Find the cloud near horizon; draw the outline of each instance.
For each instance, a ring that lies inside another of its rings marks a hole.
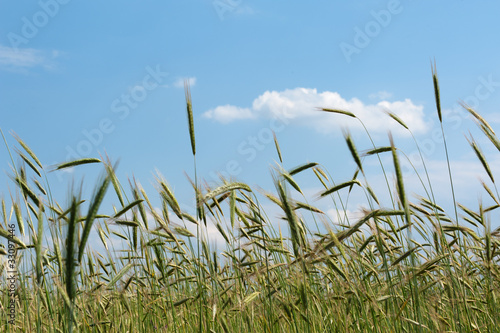
[[[362,125],[357,120],[347,116],[319,111],[318,107],[344,110],[354,113],[365,125],[370,132],[386,132],[390,130],[396,133],[409,134],[401,125],[384,114],[384,110],[392,112],[398,116],[416,134],[426,133],[430,125],[425,121],[425,116],[422,105],[416,105],[409,99],[398,101],[392,101],[383,100],[375,104],[366,104],[356,98],[348,100],[342,97],[339,93],[330,91],[320,92],[316,89],[302,88],[295,88],[282,91],[266,91],[255,99],[250,108],[228,105],[218,106],[205,112],[203,117],[225,124],[239,120],[265,118],[283,118],[288,120],[289,122],[308,126],[322,133],[329,133],[338,130],[339,126],[355,129],[361,129]]]
[[[53,69],[55,65],[53,61],[56,58],[60,56],[60,52],[56,50],[52,50],[50,54],[41,50],[30,48],[22,48],[16,49],[0,45],[0,69],[23,72],[30,68],[32,68],[40,66],[46,69]]]

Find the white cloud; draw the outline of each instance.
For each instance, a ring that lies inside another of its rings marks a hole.
[[[495,124],[500,124],[500,115],[497,113],[490,113],[486,114],[481,114],[481,115],[487,122]]]
[[[467,152],[459,159],[450,160],[450,164],[453,180],[453,184],[456,197],[458,202],[475,201],[481,192],[485,198],[489,197],[482,187],[479,179],[483,179],[487,184],[491,185],[489,178],[482,165],[473,153]],[[448,171],[448,166],[446,160],[442,159],[429,159],[425,161],[428,175],[430,179],[434,193],[439,200],[451,202],[451,188]],[[405,176],[405,185],[408,191],[412,191],[424,195],[425,193],[418,177],[412,173]],[[500,158],[495,155],[486,155],[490,168],[494,176],[498,176],[495,171],[500,169]],[[423,166],[420,163],[417,170],[426,186],[429,187]],[[465,149],[471,149],[469,146]],[[406,161],[403,162],[407,165]]]
[[[331,220],[335,225],[351,225],[355,223],[365,215],[362,211],[341,210],[333,209],[334,208],[326,210],[326,214]]]
[[[186,80],[191,87],[195,85],[197,80],[196,77],[180,77],[182,78],[178,78],[174,83],[174,86],[178,88],[184,88],[184,83]]]
[[[53,60],[54,59],[60,56],[60,52],[56,50],[51,51],[49,56],[46,53],[40,50],[30,48],[16,49],[0,45],[0,68],[15,71],[24,71],[30,68],[41,66],[46,69],[50,69],[54,67]]]
[[[374,104],[366,104],[356,98],[348,100],[342,97],[339,93],[329,91],[319,92],[315,89],[301,88],[295,88],[282,91],[267,91],[254,100],[251,108],[244,108],[232,105],[219,106],[205,112],[204,116],[222,123],[227,123],[241,119],[264,118],[284,118],[291,123],[293,122],[311,127],[320,132],[325,133],[337,131],[339,126],[355,129],[362,129],[362,125],[357,120],[347,116],[327,112],[317,111],[318,107],[350,111],[363,121],[369,132],[375,132],[384,133],[390,130],[397,133],[408,133],[402,126],[384,114],[384,109],[393,112],[417,134],[426,132],[429,126],[424,118],[423,106],[414,104],[410,99],[391,102],[384,100]]]
[[[390,98],[394,95],[392,93],[385,91],[378,91],[380,92],[373,93],[369,95],[369,98],[372,99],[385,100]]]
[[[256,118],[256,116],[251,109],[245,108],[241,108],[236,106],[230,105],[225,105],[223,106],[219,106],[204,113],[203,116],[207,118],[215,120],[222,123],[227,123],[231,122],[235,120],[247,119],[251,119]]]

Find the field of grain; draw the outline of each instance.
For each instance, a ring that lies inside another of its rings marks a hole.
[[[359,151],[348,130],[343,137],[356,166],[351,178],[336,183],[323,165],[312,162],[288,169],[283,166],[279,143],[275,136],[276,157],[281,164],[272,169],[276,192],[264,193],[243,183],[226,180],[210,189],[196,175],[196,159],[191,186],[197,204],[190,213],[182,210],[167,180],[157,175],[157,193],[148,193],[134,180],[121,181],[116,177],[113,163],[105,158],[76,160],[57,165],[57,170],[45,170],[33,151],[18,137],[16,149],[5,144],[11,153],[13,192],[3,194],[1,213],[2,258],[0,307],[2,332],[429,332],[497,332],[500,309],[499,229],[491,230],[490,212],[500,208],[500,198],[493,173],[477,141],[470,137],[470,147],[489,177],[482,184],[486,195],[496,203],[492,206],[466,207],[456,202],[452,176],[449,190],[455,204],[453,211],[445,211],[435,199],[433,187],[426,172],[415,175],[425,190],[417,197],[407,194],[401,168],[402,153],[390,137],[386,146],[373,145],[369,151]],[[58,202],[52,197],[46,174],[70,167],[82,168],[91,163],[102,165],[102,175],[91,198],[83,198],[76,184],[64,202]],[[313,202],[318,198],[328,198],[340,213],[346,210],[351,191],[363,191],[366,199],[363,205],[368,207],[359,219],[349,221],[343,216],[334,224]],[[387,188],[372,188],[365,177],[366,160],[375,160],[384,171]],[[490,144],[500,151],[500,142],[491,126],[474,110],[464,105]],[[296,175],[309,172],[323,189],[315,198],[304,195]],[[196,156],[195,130],[190,91],[185,85],[190,142],[194,160]],[[288,230],[280,230],[264,209],[263,200],[279,208]],[[207,240],[206,225],[214,225],[226,244],[214,249]],[[443,122],[437,75],[433,70],[433,81],[438,121]],[[391,205],[381,203],[377,195],[388,190],[392,196]],[[350,110],[318,109],[357,119]],[[105,196],[112,196],[120,204],[114,208],[102,204]],[[408,126],[393,113],[387,115],[407,130]],[[126,248],[115,251],[113,240],[126,244]],[[160,199],[162,204],[158,210],[149,198]],[[90,245],[98,243],[106,250],[99,252]]]

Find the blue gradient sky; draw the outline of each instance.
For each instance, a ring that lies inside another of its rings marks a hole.
[[[193,193],[183,172],[193,175],[182,82],[190,77],[196,129],[198,175],[213,184],[219,171],[231,174],[236,179],[272,190],[269,168],[278,157],[268,134],[274,129],[280,143],[286,169],[308,161],[322,163],[337,183],[348,180],[356,169],[343,138],[341,128],[348,126],[360,151],[370,148],[370,143],[360,126],[341,117],[319,114],[315,107],[346,108],[362,116],[378,145],[388,145],[387,130],[393,130],[397,144],[410,154],[416,150],[412,139],[382,113],[384,107],[396,112],[406,121],[423,147],[439,200],[446,206],[450,199],[442,142],[434,139],[438,128],[431,74],[431,61],[436,59],[447,135],[459,200],[474,205],[480,197],[488,197],[476,185],[478,176],[487,179],[463,135],[470,130],[482,146],[494,169],[500,165],[498,154],[478,132],[474,123],[460,111],[457,102],[462,99],[471,104],[496,128],[500,122],[500,23],[498,19],[500,3],[493,1],[368,1],[358,2],[317,0],[312,2],[229,0],[191,1],[70,1],[66,0],[14,1],[0,0],[0,126],[11,146],[16,142],[8,132],[14,131],[32,148],[47,167],[77,157],[96,157],[106,152],[113,161],[120,160],[118,175],[125,186],[127,177],[135,176],[149,192],[153,189],[155,168],[159,170],[174,188],[181,202],[187,206],[192,204]],[[73,179],[78,182],[84,176],[89,194],[101,167],[93,165],[76,169],[71,173],[49,173],[52,191],[63,201]],[[3,143],[0,148],[0,191],[6,195],[12,186],[7,176],[11,162]],[[311,176],[298,176],[301,187],[316,195],[321,186]],[[365,161],[375,169],[369,172],[376,186],[381,174],[374,160]],[[408,173],[409,188],[419,192],[417,179]]]

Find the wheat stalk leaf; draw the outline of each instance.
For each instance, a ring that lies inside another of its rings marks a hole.
[[[110,182],[110,176],[107,171],[106,175],[99,186],[95,191],[91,201],[90,200],[89,208],[85,222],[84,228],[83,230],[79,247],[78,261],[81,262],[83,257],[86,244],[91,231],[92,226],[96,217],[98,210],[103,200]],[[110,168],[110,166],[106,166],[106,168]]]
[[[13,202],[14,213],[15,213],[17,223],[19,227],[21,235],[23,235],[24,237],[25,231],[24,224],[24,220],[22,216],[21,210],[19,206],[11,197],[11,201]]]
[[[66,211],[62,212],[61,212],[58,210],[53,210],[58,214],[58,218],[61,219],[66,219],[66,215],[70,213],[71,211],[71,205]],[[84,200],[80,200],[78,203],[78,205],[80,205],[86,201]]]
[[[500,208],[500,205],[499,204],[495,204],[495,205],[487,207],[488,208],[484,208],[483,212],[486,213],[494,210],[498,208]]]
[[[139,227],[140,225],[140,223],[136,221],[120,220],[115,220],[114,223],[118,224],[116,225],[121,225],[135,227]]]
[[[20,187],[23,193],[24,194],[28,196],[33,202],[36,206],[40,206],[41,201],[40,200],[33,190],[29,187],[25,180],[17,176],[16,176],[14,180]],[[35,210],[35,214],[36,216],[36,212]]]
[[[461,101],[460,104],[464,109],[465,109],[476,119],[490,131],[491,131],[491,133],[495,134],[494,130],[492,128],[486,120],[478,113],[472,108],[465,103],[466,102]]]
[[[239,183],[235,182],[236,183],[230,183],[222,185],[213,190],[206,194],[203,198],[203,203],[205,203],[212,199],[213,199],[220,195],[230,191],[240,190],[244,190],[248,192],[252,191],[250,187],[247,185],[243,183]]]
[[[284,210],[283,206],[281,202],[277,197],[270,193],[265,193],[264,195],[270,200]]]
[[[148,219],[146,213],[145,207],[142,201],[138,205],[139,212],[143,221],[143,223],[146,229],[148,229]],[[133,192],[133,194],[135,201],[140,200],[140,195],[137,183],[136,182],[134,178],[134,186],[131,185]]]
[[[484,181],[480,180],[482,181],[480,181],[482,185],[485,190],[495,202],[498,205],[500,205],[500,203],[496,196],[494,195],[492,191],[487,185]]]
[[[365,153],[365,155],[369,156],[370,155],[378,154],[386,152],[392,151],[392,147],[379,147],[370,150]]]
[[[397,153],[393,140],[392,135],[389,135],[390,143],[391,143],[393,160],[397,183],[397,187],[400,200],[405,212],[405,219],[407,224],[411,226],[410,212],[405,190],[403,177]]]
[[[318,175],[320,175],[327,181],[329,181],[329,178],[323,169],[319,167],[314,167],[313,170],[316,174],[317,171],[317,173],[318,178],[321,178]]]
[[[111,233],[119,237],[120,238],[125,240],[128,241],[129,239],[128,237],[120,233],[115,231],[111,231]]]
[[[66,290],[68,297],[72,302],[76,293],[74,273],[76,268],[75,257],[76,231],[77,227],[79,211],[78,209],[81,201],[74,197],[73,197],[69,211],[69,216],[67,233],[66,244]]]
[[[17,244],[21,247],[25,249],[27,247],[24,242],[21,241],[18,237],[14,236],[8,231],[4,229],[4,228],[0,226],[0,236],[1,236]]]
[[[483,224],[482,220],[480,215],[474,212],[468,208],[459,203],[457,203],[457,206],[461,209],[468,215],[478,222],[478,223]]]
[[[134,263],[129,263],[120,270],[113,278],[108,284],[106,288],[109,289],[110,289],[127,273],[134,265]]]
[[[486,260],[486,261],[490,266],[493,256],[494,250],[491,245],[492,243],[491,224],[489,220],[485,223],[485,239],[484,248]]]
[[[385,111],[387,115],[388,115],[394,120],[397,122],[406,129],[409,130],[409,127],[404,123],[402,119],[401,119],[394,113],[389,111]]]
[[[479,236],[471,229],[464,226],[458,225],[460,226],[454,225],[443,225],[442,227],[443,231],[448,232],[452,232],[457,231],[468,234],[469,235],[477,241],[480,242],[481,240]],[[484,222],[480,223],[483,224],[484,224]]]
[[[280,162],[283,163],[280,147],[275,133],[273,130],[273,136],[275,145],[278,155]]]
[[[372,188],[369,186],[366,187],[366,188],[371,197],[373,198],[378,205],[380,205],[380,203]]]
[[[215,225],[217,229],[228,245],[230,242],[229,238],[223,228],[221,224],[217,222],[216,221]]]
[[[193,117],[192,102],[189,83],[186,79],[184,83],[185,92],[185,96],[187,109],[187,112],[189,131],[193,157],[196,153],[195,139],[194,122]]]
[[[310,168],[314,167],[318,165],[318,163],[312,162],[304,164],[298,166],[294,168],[288,172],[290,175],[294,175]]]
[[[231,193],[234,193],[234,191],[230,191],[232,192],[227,192],[219,197],[220,198],[215,198],[212,200],[212,204],[209,205],[210,210],[211,209],[215,207],[217,208],[219,212],[223,215],[223,213],[220,203],[227,199],[229,196],[230,198]],[[213,212],[212,210],[209,211]]]
[[[424,328],[428,330],[431,330],[427,326],[420,323],[416,321],[405,317],[400,317],[404,320],[414,325],[419,327],[420,328]]]
[[[117,167],[118,166],[118,162],[117,161],[114,168],[107,168],[108,175],[110,178],[111,183],[119,200],[121,205],[124,206],[124,201],[122,193],[122,189],[117,177],[114,171]],[[111,163],[108,157],[107,162],[107,164],[111,165]]]
[[[434,65],[432,68],[432,74],[434,89],[435,101],[438,114],[438,117],[441,124],[442,122],[442,116],[440,98],[440,92],[438,79],[436,67],[436,63],[434,61]]]
[[[339,109],[321,108],[317,108],[317,110],[333,113],[345,115],[353,118],[357,118],[356,115],[351,112]]]
[[[35,246],[36,260],[36,276],[37,282],[40,286],[44,277],[42,262],[42,253],[43,231],[43,208],[44,207],[40,206],[37,216],[38,219],[37,224],[37,234]]]
[[[328,256],[325,256],[326,262],[326,264],[338,274],[346,281],[348,281],[349,280],[346,273],[343,270],[337,263]]]
[[[182,213],[179,205],[173,193],[167,184],[160,178],[160,185],[163,190],[161,193],[162,196],[170,207],[171,207],[175,214],[181,219],[182,219]]]
[[[282,174],[286,181],[296,190],[300,193],[302,194],[302,192],[299,186],[295,181],[290,174],[285,171]]]
[[[345,132],[344,135],[345,140],[348,146],[350,152],[356,164],[361,171],[363,171],[361,160],[359,156],[356,148],[351,136],[349,132]]]
[[[24,141],[22,141],[14,132],[14,136],[17,141],[23,148],[28,154],[35,162],[39,167],[43,169],[43,167],[36,155],[33,152]]]
[[[32,161],[27,158],[22,152],[18,151],[18,154],[39,177],[41,177],[41,173]]]
[[[174,227],[174,231],[183,236],[190,237],[194,237],[195,235],[185,228],[181,227]]]
[[[106,240],[107,236],[100,226],[97,227],[98,231],[99,238],[100,238],[102,243],[107,250],[108,248]]]
[[[60,170],[77,166],[86,164],[101,163],[103,162],[99,159],[95,158],[82,158],[84,159],[71,160],[73,161],[66,162],[56,165],[54,171],[56,170]]]
[[[362,218],[348,229],[340,232],[336,235],[339,242],[351,236],[355,232],[364,224],[372,218],[383,216],[405,215],[403,211],[391,210],[386,210],[378,209],[372,211],[368,213]]]
[[[43,195],[47,195],[47,193],[45,189],[43,187],[36,179],[32,179],[38,189]]]
[[[298,219],[288,200],[288,196],[282,184],[275,179],[275,183],[278,190],[279,197],[281,204],[286,216],[286,219],[289,225],[294,253],[297,258],[299,255],[299,249],[304,245],[304,241],[303,236],[300,229]]]
[[[324,212],[317,208],[312,206],[305,203],[300,202],[296,202],[295,210],[296,209],[305,209],[314,212],[322,214],[326,214]]]
[[[231,191],[230,200],[230,217],[231,227],[234,228],[235,220],[236,199],[236,196],[235,191]]]
[[[11,208],[11,212],[9,218],[7,218],[7,212],[5,202],[5,201],[2,197],[1,202],[2,210],[3,220],[6,226],[11,218],[12,214],[12,206]]]
[[[143,199],[139,199],[134,201],[125,207],[123,208],[114,215],[114,218],[116,218],[122,215],[137,205],[138,205],[144,201]]]
[[[418,247],[414,247],[407,251],[393,262],[390,267],[396,266],[399,263],[409,256],[418,249],[416,248]]]
[[[466,138],[468,142],[473,149],[476,155],[480,161],[483,167],[487,173],[492,183],[495,183],[495,181],[491,170],[483,153],[480,148],[475,141],[471,135],[471,139]]]
[[[435,264],[442,260],[450,255],[448,252],[447,254],[441,255],[435,258],[429,260],[420,266],[416,271],[411,278],[415,277],[413,276],[418,276],[426,272],[431,270]]]
[[[490,141],[496,147],[499,152],[500,150],[500,141],[497,137],[494,132],[490,131],[490,129],[486,126],[482,124],[480,124],[480,128]]]
[[[195,298],[193,297],[188,297],[183,299],[182,299],[174,303],[173,302],[174,307],[177,307]]]
[[[354,179],[354,180],[347,181],[338,185],[332,187],[328,189],[320,194],[320,197],[324,197],[346,187],[350,187],[354,185],[362,186],[360,182],[358,180]]]
[[[60,294],[62,295],[63,299],[64,302],[67,308],[70,309],[72,308],[72,303],[68,295],[61,285],[60,287],[59,283],[55,282],[56,287]],[[73,311],[68,311],[69,314],[71,314],[71,320],[75,322],[76,322],[76,317]]]
[[[253,292],[253,293],[247,296],[243,301],[244,304],[248,304],[252,302],[254,299],[260,295],[260,292]]]

